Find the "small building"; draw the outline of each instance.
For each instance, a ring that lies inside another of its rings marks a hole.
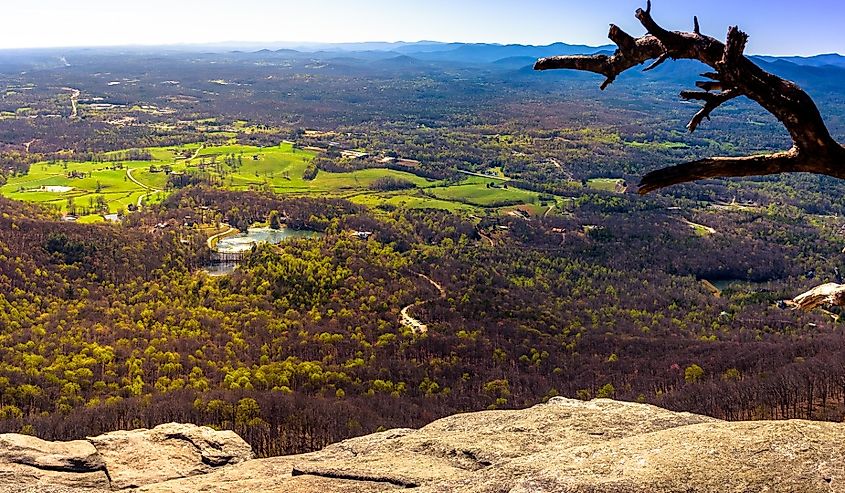
[[[369,154],[365,152],[352,150],[341,150],[341,156],[345,158],[352,159],[361,159],[365,158],[369,156]]]
[[[355,236],[360,239],[365,240],[369,239],[373,234],[373,232],[367,231],[354,231],[351,235]]]

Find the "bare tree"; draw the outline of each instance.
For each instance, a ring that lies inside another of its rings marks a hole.
[[[642,194],[673,185],[708,178],[775,174],[787,172],[811,172],[845,179],[845,149],[832,138],[812,98],[797,85],[765,71],[743,55],[748,36],[736,27],[729,28],[726,43],[700,33],[698,18],[694,18],[694,32],[669,31],[656,24],[651,15],[651,0],[645,9],[637,9],[636,16],[648,33],[635,39],[613,24],[610,28],[609,37],[618,47],[613,55],[559,56],[540,59],[535,64],[535,70],[570,69],[599,73],[607,78],[600,88],[605,89],[624,71],[652,60],[646,71],[653,69],[669,59],[693,59],[704,63],[714,70],[701,75],[708,80],[695,83],[701,91],[682,91],[682,99],[703,102],[703,107],[691,120],[687,127],[692,133],[720,105],[734,98],[745,96],[755,101],[782,122],[793,140],[793,147],[786,151],[770,154],[740,157],[714,157],[686,163],[648,173],[640,182],[638,193]]]

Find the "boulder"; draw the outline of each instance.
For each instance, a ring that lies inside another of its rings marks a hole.
[[[88,438],[104,461],[110,477],[112,489],[122,489],[141,486],[173,479],[209,473],[216,468],[246,461],[253,458],[251,447],[232,431],[216,431],[210,428],[187,424],[170,423],[158,426],[150,430],[144,429],[128,431],[118,431]]]
[[[102,460],[94,447],[90,442],[83,440],[64,442],[50,442],[31,436],[16,434],[0,434],[0,491],[19,491],[24,487],[42,490],[48,486],[97,489],[108,488],[109,483]]]

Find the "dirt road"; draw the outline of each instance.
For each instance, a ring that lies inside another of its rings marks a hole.
[[[414,333],[421,334],[426,333],[428,329],[426,324],[414,317],[409,313],[411,309],[417,306],[420,306],[432,300],[422,300],[414,303],[403,308],[400,313],[400,323],[405,326],[410,328]],[[440,298],[445,298],[446,294],[445,289],[438,283],[426,275],[419,273],[414,273],[418,276],[426,281],[438,290]]]
[[[62,90],[71,91],[71,103],[72,107],[70,117],[72,119],[78,118],[78,100],[82,92],[78,89],[68,87],[64,87]]]

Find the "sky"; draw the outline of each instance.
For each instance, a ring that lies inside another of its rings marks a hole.
[[[635,36],[644,31],[632,15],[646,0],[225,0],[0,0],[4,25],[0,33],[0,49],[42,47],[189,44],[236,41],[260,43],[313,42],[414,41],[422,40],[535,44],[558,42],[594,45],[607,44],[607,25],[613,21]],[[845,5],[836,0],[710,0],[706,2],[689,0],[654,0],[653,15],[665,28],[690,30],[693,15],[698,15],[704,32],[722,39],[729,25],[736,24],[751,35],[748,53],[798,56],[845,51]]]

